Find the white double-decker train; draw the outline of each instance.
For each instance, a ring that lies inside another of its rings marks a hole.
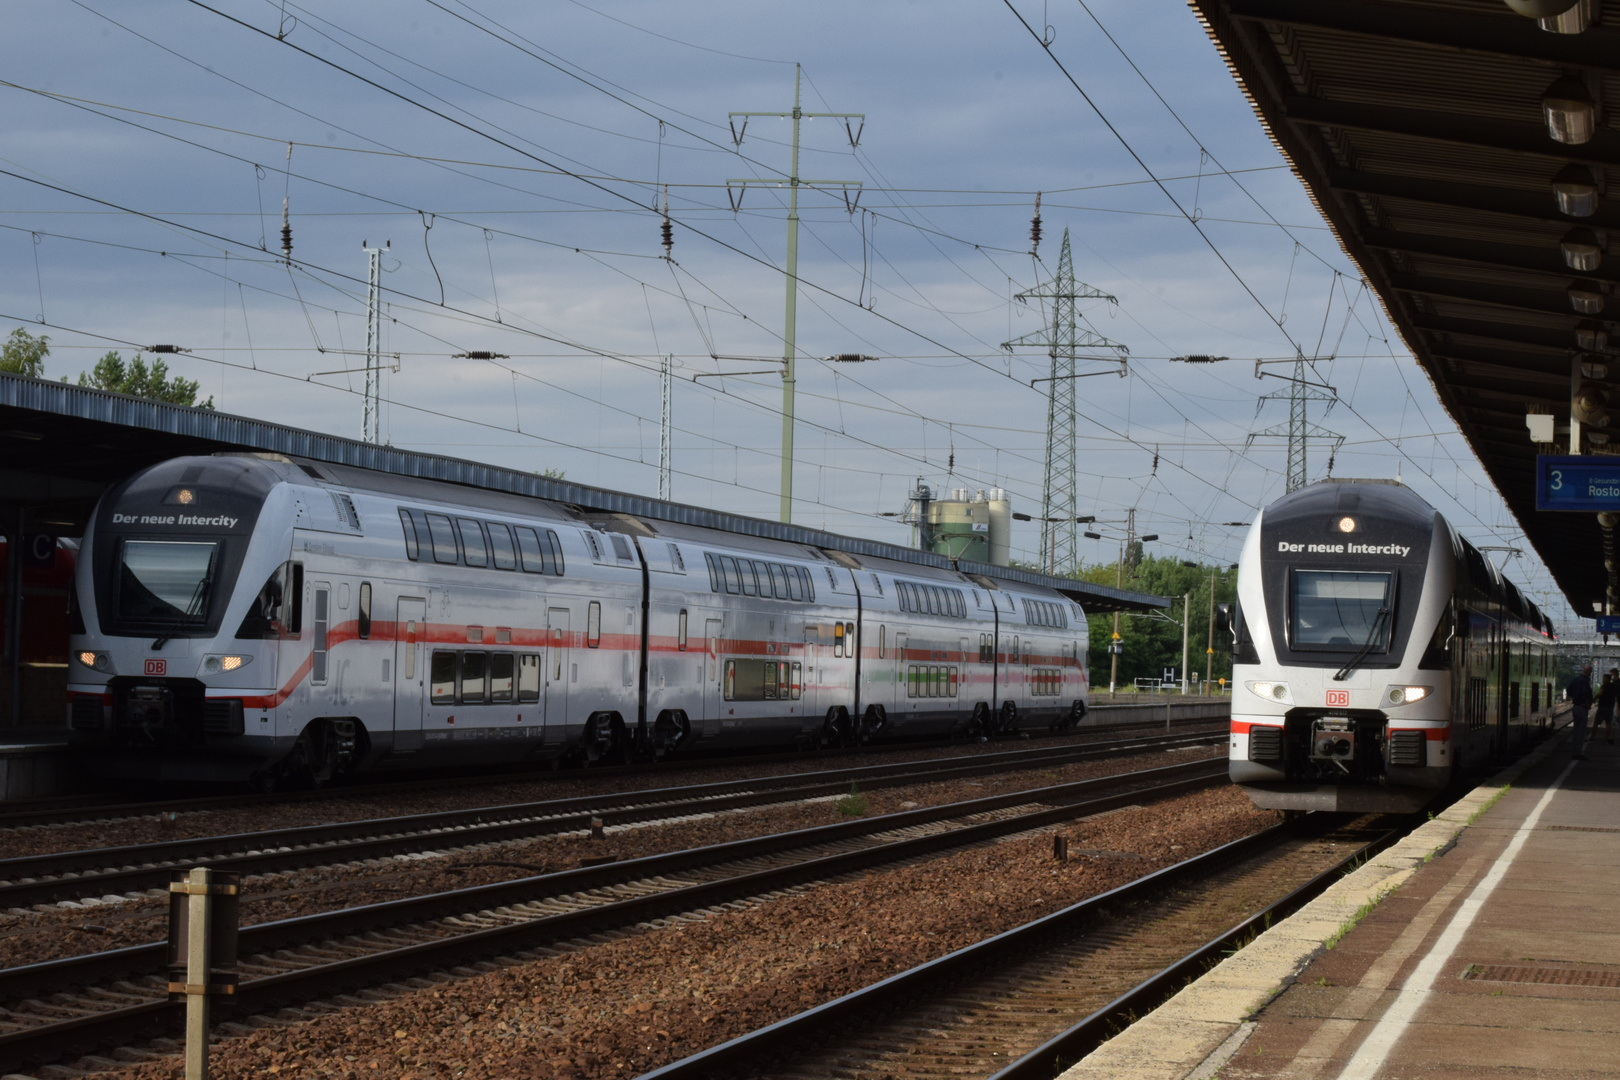
[[[1438,513],[1409,489],[1390,480],[1348,480],[1317,483],[1270,504],[1250,529],[1239,563],[1238,600],[1229,618],[1234,651],[1229,775],[1263,808],[1370,812],[1418,810],[1454,778],[1509,755],[1550,724],[1554,698],[1554,639],[1551,621]]]
[[[106,492],[87,527],[73,592],[68,724],[94,769],[104,775],[198,781],[315,782],[361,770],[655,756],[695,747],[806,744],[1073,725],[1087,711],[1086,615],[1055,589],[949,569],[444,483],[271,455],[227,454],[176,459],[142,471]]]

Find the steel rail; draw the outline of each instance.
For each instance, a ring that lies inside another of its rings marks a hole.
[[[117,802],[106,795],[62,796],[33,801],[33,805],[0,804],[0,830],[55,824],[84,824],[163,812],[187,813],[215,809],[238,809],[312,802],[339,801],[397,793],[421,792],[507,783],[546,782],[557,776],[554,768],[486,771],[473,775],[421,777],[419,773],[374,775],[350,784],[316,790],[174,798],[164,797]],[[781,753],[738,752],[700,756],[678,756],[663,762],[592,768],[582,775],[598,778],[664,773],[690,767],[753,766],[804,761],[804,751]],[[874,756],[964,745],[960,739],[911,742],[879,742],[828,752],[828,756]],[[1030,731],[1031,737],[1082,737],[1164,727],[1157,719],[1085,724],[1059,736]],[[1094,711],[1163,711],[1163,704],[1099,704]],[[1177,727],[1225,720],[1225,716],[1177,716],[1172,722]],[[1224,703],[1208,699],[1179,706],[1184,710],[1212,709]],[[1021,737],[1016,734],[996,737],[998,741]]]
[[[165,887],[174,868],[206,860],[212,868],[249,874],[418,852],[437,846],[462,846],[587,829],[596,820],[609,825],[842,794],[853,783],[875,789],[1122,756],[1138,752],[1201,745],[1227,738],[1224,733],[1191,733],[1131,741],[1014,751],[984,756],[862,766],[812,773],[749,778],[694,786],[588,796],[134,845],[0,859],[0,909]]]
[[[545,885],[567,878],[570,893],[605,880],[590,875],[618,871],[620,881],[697,866],[700,859],[729,862],[767,853],[986,812],[1027,803],[1060,803],[1043,810],[880,844],[508,925],[483,929],[241,982],[233,1005],[221,1008],[220,1018],[269,1010],[293,1003],[672,916],[839,875],[957,848],[1150,799],[1167,797],[1225,782],[1225,760],[1193,762],[1130,774],[994,796],[660,856],[408,900],[401,900],[244,928],[239,943],[240,954],[260,953],[291,944],[399,925],[413,904],[450,903],[462,915],[475,895],[477,908],[521,902],[558,891]],[[174,1029],[181,1019],[178,1007],[161,999],[0,1035],[0,1074],[131,1040],[151,1038]],[[165,945],[153,944],[0,972],[9,989],[46,985],[76,969],[113,971],[138,959],[146,972],[163,961]],[[1152,784],[1097,798],[1084,796],[1124,781]]]
[[[939,987],[1028,956],[1045,941],[1077,932],[1109,906],[1150,897],[1189,877],[1207,875],[1293,835],[1293,829],[1285,823],[1232,842],[1020,926],[642,1075],[638,1080],[706,1080],[744,1069],[764,1057],[779,1055],[785,1046],[812,1039],[839,1025],[863,1022],[910,998],[937,995]],[[1108,1026],[1133,1008],[1139,1010],[1156,993],[1166,996],[1215,955],[1291,902],[1297,907],[1324,890],[1348,867],[1369,854],[1370,844],[1259,914],[1201,948],[1051,1042],[1013,1064],[1024,1070],[1011,1075],[1012,1065],[996,1075],[996,1080],[1048,1080],[1053,1074],[1053,1054],[1103,1036]],[[1387,845],[1405,830],[1398,830],[1374,843]]]
[[[1294,913],[1321,894],[1344,875],[1409,833],[1410,825],[1391,830],[1190,953],[994,1074],[989,1080],[1046,1080],[1069,1067],[1106,1041],[1132,1014],[1142,1015],[1160,1005],[1227,955],[1278,920]]]

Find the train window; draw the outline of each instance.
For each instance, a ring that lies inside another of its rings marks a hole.
[[[793,662],[791,666],[791,698],[794,700],[800,700],[802,691],[802,664],[799,662]]]
[[[433,704],[454,704],[456,687],[456,653],[447,651],[435,651],[432,655],[430,670],[430,699]]]
[[[1289,645],[1296,647],[1354,650],[1370,644],[1374,650],[1385,646],[1391,621],[1391,574],[1344,571],[1316,571],[1296,570],[1292,572]]]
[[[771,585],[771,592],[777,599],[789,599],[783,568],[779,564],[767,564],[767,569]]]
[[[551,554],[551,571],[554,576],[564,576],[564,555],[559,536],[555,531],[547,530],[546,536]]]
[[[371,627],[372,587],[371,582],[362,582],[359,588],[357,614],[358,637],[363,640],[369,639]]]
[[[720,571],[716,556],[705,552],[705,559],[711,582],[711,591],[718,593],[721,589]]]
[[[949,697],[953,698],[957,697],[959,680],[959,669],[955,666],[951,666],[948,670],[948,675],[949,681],[948,685]]]
[[[489,654],[476,651],[468,651],[460,653],[460,671],[458,700],[462,704],[482,704],[486,702],[488,694],[488,664]]]
[[[409,560],[416,561],[419,557],[419,549],[414,524],[408,511],[400,508],[399,513],[403,531],[407,556]]]
[[[787,565],[784,569],[789,598],[795,601],[799,601],[805,599],[802,580],[799,575],[799,568]]]
[[[506,704],[514,701],[515,677],[515,654],[503,652],[489,654],[489,701],[495,704]]]
[[[327,635],[329,620],[329,588],[323,585],[315,586],[313,594],[314,602],[313,648],[312,657],[311,679],[314,684],[324,684],[327,678]]]
[[[879,644],[878,652],[880,660],[886,658],[886,625],[880,625]]]
[[[763,700],[776,700],[778,695],[778,680],[779,670],[777,662],[768,662],[764,664]]]
[[[965,618],[966,614],[965,599],[960,590],[953,590],[951,594],[955,607],[955,615],[959,618]]]
[[[679,651],[686,651],[688,647],[688,613],[687,609],[680,609],[678,619],[678,633],[677,638]]]
[[[608,535],[614,549],[616,560],[623,562],[634,562],[628,539],[621,534],[613,533]]]
[[[426,516],[433,548],[434,558],[437,563],[454,564],[459,561],[455,531],[450,519],[444,515],[429,513]]]
[[[746,596],[756,596],[756,578],[754,565],[750,559],[737,559],[741,588],[741,593]]]
[[[726,660],[724,667],[723,696],[725,700],[733,700],[736,686],[736,660]]]
[[[539,535],[531,528],[519,526],[515,529],[521,564],[523,572],[539,574],[546,571],[546,558],[547,552],[543,550]]]
[[[541,664],[539,654],[521,654],[518,658],[517,683],[517,700],[521,703],[533,703],[539,700]]]
[[[719,559],[726,593],[734,595],[739,594],[741,590],[741,575],[738,569],[737,560],[729,556],[720,556]]]
[[[1015,663],[1018,662],[1020,654],[1020,636],[1014,634],[1010,654],[1011,661]]]
[[[929,586],[930,613],[942,616],[948,614],[945,592],[940,586]]]
[[[301,631],[301,619],[303,584],[301,563],[285,562],[270,575],[251,605],[236,634],[237,639],[275,638],[283,634],[297,636]]]
[[[459,518],[457,520],[467,566],[484,567],[488,562],[487,547],[481,523],[473,519]]]
[[[598,648],[600,643],[601,629],[601,603],[593,600],[589,605],[587,619],[586,642],[588,648]]]
[[[510,529],[507,525],[496,523],[487,523],[492,561],[496,569],[511,570],[517,568],[516,554]]]
[[[801,567],[797,568],[803,584],[803,598],[808,602],[814,602],[815,598],[814,580],[808,569]]]

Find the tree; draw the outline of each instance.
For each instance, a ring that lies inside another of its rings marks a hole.
[[[0,372],[4,372],[38,378],[43,377],[43,358],[49,354],[48,337],[42,335],[35,337],[19,326],[0,347]]]
[[[1136,678],[1159,678],[1165,668],[1176,668],[1181,678],[1183,594],[1191,594],[1188,642],[1188,663],[1203,678],[1210,643],[1208,618],[1212,584],[1216,603],[1229,601],[1235,597],[1236,575],[1219,566],[1185,566],[1177,559],[1143,556],[1138,549],[1136,560],[1127,559],[1124,588],[1172,598],[1171,609],[1155,614],[1127,614],[1121,618],[1120,631],[1124,649],[1119,659],[1118,685],[1129,687]],[[1089,617],[1092,675],[1093,684],[1106,688],[1109,666],[1108,646],[1113,632],[1113,616],[1097,614]],[[1074,576],[1094,583],[1115,586],[1118,567],[1113,563],[1084,567]],[[1223,643],[1216,642],[1211,678],[1231,677],[1231,653]]]
[[[101,358],[89,374],[81,372],[77,385],[158,400],[177,405],[213,409],[213,398],[198,404],[196,397],[200,389],[200,383],[177,376],[169,378],[165,361],[156,358],[149,368],[139,353],[127,364],[118,351],[110,351]]]

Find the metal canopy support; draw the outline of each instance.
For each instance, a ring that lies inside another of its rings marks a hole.
[[[16,728],[22,724],[21,649],[23,604],[22,583],[24,509],[21,505],[14,507],[8,518],[5,608],[5,638],[4,661],[8,677],[7,723]]]

